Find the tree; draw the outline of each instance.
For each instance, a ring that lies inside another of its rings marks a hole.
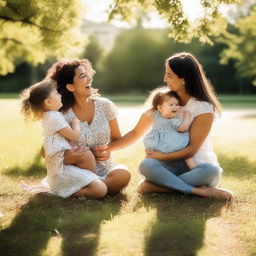
[[[246,77],[254,79],[253,83],[256,87],[256,54],[255,56],[256,48],[256,5],[252,6],[250,14],[248,16],[239,18],[235,26],[238,31],[232,33],[230,32],[225,33],[225,37],[221,40],[228,46],[221,54],[222,58],[221,63],[227,64],[229,60],[235,60],[235,66],[237,70],[242,77]]]
[[[86,46],[84,51],[81,56],[81,58],[86,58],[92,62],[93,66],[97,66],[103,54],[103,50],[99,44],[99,43],[96,37],[94,36],[90,36],[89,38],[89,42]]]
[[[101,72],[97,72],[94,83],[95,87],[99,88],[100,92],[117,93],[144,93],[164,84],[163,78],[164,74],[164,62],[167,57],[177,52],[188,51],[196,55],[205,70],[207,78],[210,80],[218,93],[231,93],[246,92],[245,79],[238,80],[232,62],[227,65],[223,66],[219,63],[221,51],[225,48],[225,45],[214,41],[214,46],[207,44],[201,46],[199,41],[195,39],[188,44],[175,42],[174,39],[167,39],[168,30],[149,30],[138,28],[121,33],[118,38],[112,50],[106,58],[103,64],[103,68]],[[240,84],[244,86],[240,89]]]
[[[195,21],[191,22],[184,12],[182,5],[182,0],[115,0],[111,8],[109,19],[119,18],[125,20],[131,20],[134,16],[139,15],[144,12],[155,10],[160,14],[160,16],[166,20],[170,26],[171,32],[170,30],[169,36],[180,42],[190,42],[192,38],[197,37],[202,42],[212,43],[210,36],[217,36],[227,29],[227,20],[222,15],[220,11],[220,6],[223,4],[232,4],[240,2],[239,0],[202,0],[200,1],[204,11],[203,15]]]
[[[74,0],[64,0],[60,1],[56,0],[47,1],[41,0],[24,0],[20,1],[12,0],[0,0],[0,74],[3,75],[13,71],[16,65],[25,61],[34,64],[42,63],[46,60],[48,56],[65,56],[72,52],[75,56],[76,50],[80,49],[81,38],[75,28],[78,27],[81,20],[80,9],[80,1]]]
[[[167,35],[160,31],[146,30],[138,27],[134,29],[122,32],[117,38],[116,43],[111,51],[104,61],[103,66],[102,81],[96,80],[98,88],[105,92],[117,93],[130,92],[144,92],[152,89],[163,84],[163,61],[167,52],[163,49],[164,45],[164,39]]]
[[[15,65],[25,61],[34,64],[42,63],[50,56],[63,57],[71,52],[73,56],[79,52],[81,40],[76,30],[79,26],[81,19],[81,12],[85,9],[81,5],[82,0],[53,0],[49,1],[39,0],[0,0],[0,74],[6,74],[14,70]],[[138,10],[143,10],[148,13],[154,9],[170,24],[171,31],[168,35],[181,42],[189,42],[193,37],[197,37],[203,42],[211,42],[210,36],[216,36],[222,33],[225,29],[227,23],[219,11],[221,4],[230,4],[235,3],[240,0],[201,0],[201,4],[204,9],[204,15],[192,23],[186,16],[183,10],[181,0],[113,0],[109,15],[109,19],[119,18],[126,19],[130,19],[140,13]]]

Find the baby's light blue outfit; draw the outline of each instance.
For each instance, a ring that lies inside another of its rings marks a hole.
[[[145,148],[153,150],[160,151],[163,153],[167,153],[174,152],[180,150],[188,145],[189,141],[189,132],[178,132],[177,129],[181,124],[183,122],[178,118],[174,117],[169,119],[163,118],[158,110],[154,110],[152,114],[153,120],[153,124],[152,128],[145,136],[143,141]]]

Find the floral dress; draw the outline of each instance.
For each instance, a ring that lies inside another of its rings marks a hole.
[[[80,140],[82,143],[90,148],[95,146],[106,145],[110,143],[111,137],[111,133],[109,125],[109,121],[113,120],[117,118],[117,109],[115,105],[109,100],[105,98],[98,97],[93,99],[94,103],[94,115],[93,119],[90,124],[87,122],[80,122]],[[117,169],[128,169],[125,165],[114,163],[111,156],[110,159],[105,161],[98,161],[96,165],[96,173],[100,178],[104,180],[108,174],[110,172]],[[70,110],[65,113],[66,120],[69,122],[75,117],[75,115],[71,108]]]

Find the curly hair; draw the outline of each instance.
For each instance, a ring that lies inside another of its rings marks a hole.
[[[58,92],[62,95],[62,101],[63,105],[61,109],[60,110],[64,112],[68,110],[74,105],[75,101],[75,99],[73,93],[69,91],[66,87],[67,84],[72,84],[75,74],[75,69],[80,66],[84,67],[86,71],[88,76],[93,77],[93,76],[96,72],[93,70],[92,65],[89,60],[85,59],[80,60],[76,59],[72,60],[67,60],[59,61],[55,63],[48,69],[47,73],[46,78],[54,80],[57,84],[57,88]]]
[[[32,120],[36,120],[41,119],[44,111],[44,103],[45,99],[47,99],[55,87],[56,89],[56,84],[54,81],[47,79],[49,80],[44,80],[29,87],[23,90],[20,95],[21,101],[21,111],[23,114],[26,120],[30,119]]]

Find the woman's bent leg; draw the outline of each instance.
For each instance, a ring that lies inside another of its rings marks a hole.
[[[79,197],[82,196],[84,196],[92,198],[102,198],[106,196],[107,194],[107,187],[105,183],[99,179],[97,179],[92,182],[85,187],[81,189],[72,195]]]
[[[173,189],[180,191],[184,193],[192,193],[193,186],[187,184],[174,174],[168,169],[163,166],[160,161],[153,159],[144,159],[141,163],[139,167],[139,169],[142,175],[149,181],[155,184],[166,188]]]
[[[219,168],[209,163],[204,163],[199,165],[195,168],[190,171],[189,171],[178,176],[181,180],[185,182],[185,183],[195,187],[202,186],[216,187],[219,184],[221,176],[219,169]]]
[[[127,186],[130,180],[131,176],[129,171],[125,169],[114,169],[116,170],[112,170],[107,176],[105,180],[105,183],[108,189],[108,194],[114,194],[118,193],[124,188]]]

